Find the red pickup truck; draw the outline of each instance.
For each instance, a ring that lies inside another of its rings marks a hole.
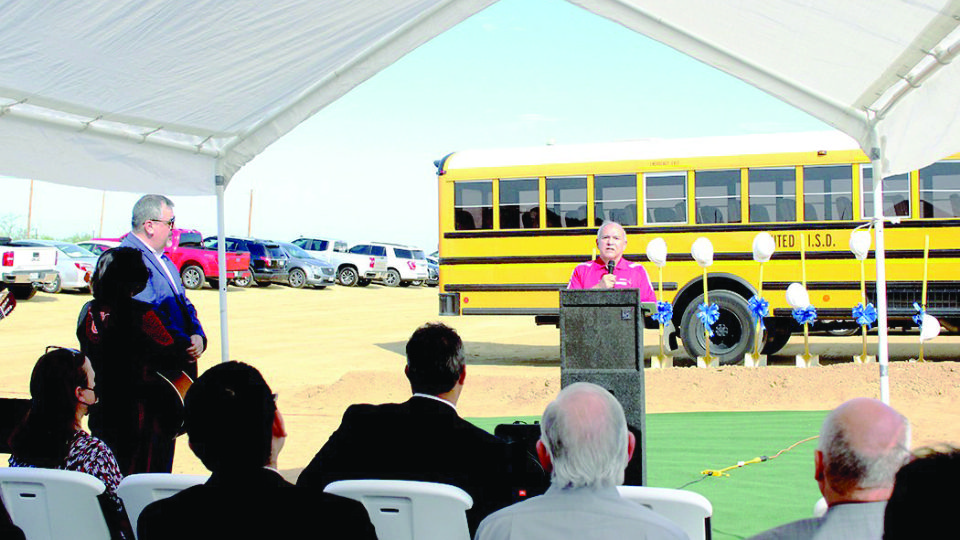
[[[204,281],[208,281],[215,289],[219,278],[218,271],[217,250],[205,248],[201,245],[203,237],[199,231],[186,229],[174,229],[172,235],[172,244],[164,250],[168,256],[179,270],[184,287],[188,289],[198,289],[202,288]],[[227,268],[226,279],[231,280],[249,275],[250,254],[245,252],[227,252],[225,256]]]
[[[201,289],[205,281],[209,281],[212,287],[217,288],[219,278],[218,271],[217,250],[203,247],[202,242],[202,236],[199,231],[187,229],[173,229],[172,234],[172,241],[171,246],[165,248],[165,252],[180,272],[181,279],[185,288],[190,289]],[[228,252],[226,254],[227,271],[226,275],[227,279],[231,280],[250,276],[250,254],[246,252]],[[103,244],[105,249],[109,249],[109,245],[116,245],[123,237],[116,239],[93,239],[87,243],[94,244]]]

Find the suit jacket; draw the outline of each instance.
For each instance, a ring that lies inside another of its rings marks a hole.
[[[262,540],[272,538],[281,539],[304,538],[358,540],[376,540],[375,531],[362,504],[348,499],[301,489],[287,482],[275,471],[263,468],[237,473],[216,473],[204,484],[192,487],[170,497],[149,504],[140,515],[137,526],[139,540],[169,539],[188,540],[207,540],[218,538]]]
[[[173,336],[175,340],[189,342],[190,335],[197,334],[202,336],[205,344],[207,340],[192,303],[187,299],[182,283],[179,279],[179,272],[167,256],[163,255],[162,260],[176,283],[172,283],[150,248],[131,232],[123,238],[120,245],[137,249],[143,253],[143,260],[150,272],[150,276],[146,288],[133,298],[152,305],[167,325],[167,329]]]
[[[750,540],[807,540],[811,539],[828,540],[832,539],[845,540],[879,540],[883,537],[884,517],[886,501],[881,502],[836,504],[830,507],[824,517],[807,519],[788,523],[753,536]]]
[[[485,515],[517,501],[517,477],[512,473],[511,448],[505,442],[460,418],[453,407],[433,399],[416,396],[401,404],[353,405],[346,410],[341,424],[300,475],[298,485],[322,490],[330,482],[346,479],[386,479],[413,480],[446,483],[462,488],[473,497],[474,505],[466,514],[472,535]]]

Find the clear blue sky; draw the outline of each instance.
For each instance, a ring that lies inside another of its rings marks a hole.
[[[459,149],[501,147],[602,142],[652,137],[664,138],[825,130],[827,125],[742,82],[634,32],[560,0],[503,0],[416,50],[302,124],[248,164],[234,178],[226,193],[226,234],[246,234],[251,188],[253,193],[252,235],[287,241],[300,235],[339,237],[351,242],[374,240],[416,244],[432,252],[437,246],[437,182],[432,161]],[[41,233],[61,237],[87,231],[96,235],[100,223],[101,192],[35,182],[32,227]],[[214,197],[175,197],[178,225],[213,235],[216,231],[216,206]],[[1,178],[0,220],[16,220],[22,228],[26,223],[29,181]],[[129,229],[130,208],[140,194],[107,193],[103,235],[117,236]]]

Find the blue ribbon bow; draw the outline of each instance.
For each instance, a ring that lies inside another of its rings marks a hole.
[[[815,307],[810,305],[805,308],[796,308],[792,310],[792,314],[797,323],[802,325],[812,323],[817,319],[817,313]]]
[[[860,326],[865,326],[869,329],[877,319],[877,311],[872,303],[867,303],[865,307],[863,303],[859,303],[852,309],[852,315]]]
[[[925,310],[917,302],[913,302],[913,307],[917,313],[912,318],[916,324],[918,328],[922,329],[923,318],[925,314]]]
[[[708,332],[708,336],[712,337],[714,334],[712,330],[712,325],[717,322],[719,315],[719,309],[716,303],[711,303],[709,306],[705,303],[701,303],[698,308],[697,316],[704,325]]]
[[[769,302],[763,298],[755,295],[748,300],[748,307],[754,319],[760,321],[761,328],[766,328],[762,319],[769,315]]]
[[[673,313],[672,303],[661,301],[657,301],[657,312],[652,315],[653,319],[657,321],[659,324],[664,325],[672,319]]]

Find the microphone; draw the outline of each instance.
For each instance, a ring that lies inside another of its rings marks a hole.
[[[616,265],[616,261],[611,260],[609,262],[608,260],[606,267],[608,274],[613,274]]]

